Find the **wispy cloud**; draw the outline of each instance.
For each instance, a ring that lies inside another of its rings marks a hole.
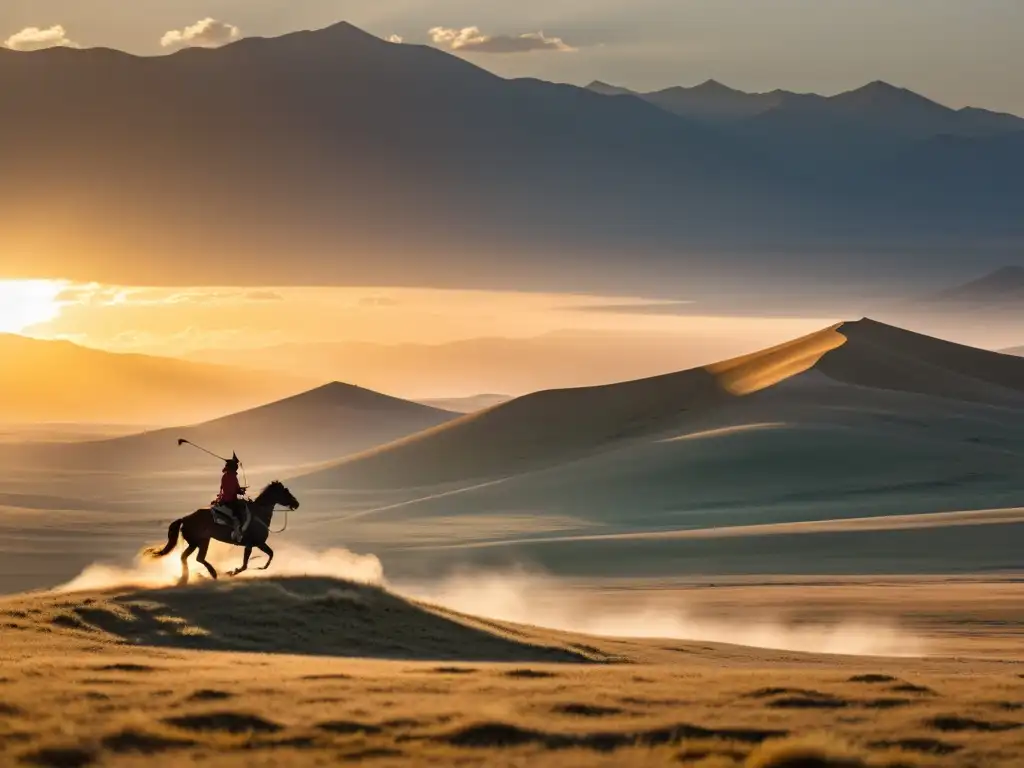
[[[180,30],[173,30],[166,32],[161,41],[161,45],[165,48],[178,48],[193,47],[214,48],[222,46],[242,38],[241,30],[236,26],[210,18],[206,18]]]
[[[536,51],[559,52],[571,52],[576,50],[557,37],[548,37],[543,32],[529,33],[518,35],[486,35],[476,26],[459,29],[442,27],[435,27],[428,31],[434,44],[452,51],[471,53],[509,54],[518,53],[527,53]]]
[[[19,51],[34,51],[57,47],[79,48],[80,46],[69,38],[65,28],[61,25],[56,25],[48,28],[28,27],[9,37],[3,44],[6,48]]]
[[[124,303],[127,297],[127,292],[123,289],[111,286],[104,286],[95,283],[70,286],[59,293],[55,299],[57,303],[64,305],[109,306],[116,304]]]
[[[75,304],[87,306],[111,306],[116,305],[147,306],[191,304],[195,305],[284,301],[286,296],[276,290],[264,289],[237,290],[126,288],[93,284],[71,285],[61,291],[54,300],[61,304]]]

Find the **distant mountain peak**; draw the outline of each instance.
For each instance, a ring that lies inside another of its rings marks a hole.
[[[278,408],[286,404],[307,407],[314,404],[321,406],[345,407],[359,409],[383,409],[420,410],[427,407],[419,403],[407,400],[349,383],[338,381],[332,381],[264,406],[264,408]]]
[[[328,35],[341,39],[371,40],[382,41],[380,38],[346,21],[342,21],[332,25],[313,31],[313,34]]]
[[[387,45],[386,41],[348,22],[342,21],[326,27],[310,30],[299,30],[281,35],[262,37],[245,37],[221,47],[218,51],[231,49],[285,45],[289,43],[301,44],[316,50],[321,47],[365,49],[370,46]],[[177,54],[200,51],[209,49],[185,48]]]
[[[726,93],[745,93],[725,85],[722,83],[714,79],[709,79],[692,88],[693,91]]]
[[[883,80],[874,80],[864,86],[859,90],[882,92],[906,92],[906,89],[893,85]]]
[[[605,95],[635,95],[635,91],[622,87],[613,85],[599,80],[595,80],[586,86],[586,90]]]
[[[901,106],[924,107],[951,113],[950,109],[928,98],[908,89],[893,85],[885,81],[875,80],[861,87],[833,96],[828,100],[837,103],[854,105],[860,107],[876,106],[888,109]]]

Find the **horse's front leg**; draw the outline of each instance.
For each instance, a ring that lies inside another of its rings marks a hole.
[[[246,570],[247,570],[249,561],[252,551],[252,546],[246,546],[244,550],[243,561],[242,565],[239,568],[229,572],[229,576],[235,576]]]
[[[267,570],[270,566],[274,556],[274,551],[265,543],[257,544],[257,547],[264,553],[268,556],[268,560],[266,564],[259,569],[263,570]]]

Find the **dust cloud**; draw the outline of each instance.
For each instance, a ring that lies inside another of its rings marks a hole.
[[[303,547],[282,544],[275,549],[275,556],[271,570],[260,570],[266,559],[261,553],[254,554],[250,561],[250,569],[237,578],[266,578],[288,576],[308,576],[334,578],[364,584],[384,585],[383,568],[377,556],[355,554],[344,548],[333,548],[317,552]],[[133,565],[126,567],[97,563],[90,565],[71,581],[56,588],[60,592],[73,592],[110,589],[126,587],[159,588],[173,586],[181,576],[180,547],[163,559],[152,559],[141,554],[136,557]],[[207,559],[222,575],[241,565],[241,554],[238,548],[214,542],[210,548]],[[192,581],[208,578],[205,568],[193,559],[188,562]]]
[[[405,596],[478,617],[605,637],[663,639],[715,642],[769,649],[842,655],[905,657],[926,656],[925,642],[892,625],[851,619],[830,625],[799,625],[787,623],[780,618],[768,619],[752,610],[746,615],[741,612],[731,619],[711,619],[693,615],[680,600],[669,608],[664,601],[637,602],[637,596],[631,596],[628,610],[591,591],[572,587],[546,575],[521,570],[502,573],[464,573],[430,584],[397,584],[392,588]]]
[[[926,655],[925,643],[893,625],[852,619],[829,625],[798,625],[752,612],[725,619],[696,616],[680,601],[667,606],[664,600],[643,602],[632,596],[626,609],[594,591],[575,587],[548,575],[522,570],[499,572],[468,572],[441,579],[388,583],[377,556],[355,554],[343,548],[318,551],[296,546],[280,545],[271,570],[259,570],[261,555],[253,555],[249,570],[237,578],[267,578],[287,576],[316,576],[381,586],[400,596],[479,617],[597,636],[715,642],[777,650],[863,656],[918,657]],[[158,561],[140,555],[130,568],[94,563],[71,581],[55,589],[61,593],[129,587],[158,588],[175,585],[180,574],[180,561],[176,552]],[[215,544],[207,558],[223,574],[240,564],[239,549]],[[202,566],[190,561],[193,582],[207,578]]]

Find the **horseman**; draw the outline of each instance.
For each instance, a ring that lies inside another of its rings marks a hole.
[[[219,512],[229,518],[233,525],[232,540],[241,543],[242,537],[250,522],[250,513],[246,502],[243,497],[247,489],[239,484],[237,474],[240,464],[238,457],[233,453],[232,458],[226,461],[221,480],[219,493],[212,506],[215,512]]]

